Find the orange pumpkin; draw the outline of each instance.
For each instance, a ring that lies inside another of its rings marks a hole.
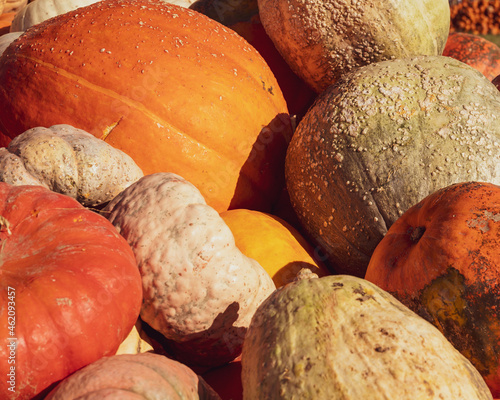
[[[329,270],[325,267],[320,259],[320,254],[316,252],[312,245],[307,242],[295,228],[277,216],[257,211],[242,209],[232,209],[220,214],[233,233],[237,247],[247,256],[257,261],[272,278],[276,286],[279,287],[291,282],[302,268],[306,268],[320,276],[325,276],[330,274]]]
[[[9,33],[11,24],[15,14],[15,12],[8,12],[10,13],[6,13],[0,14],[0,36],[5,35],[3,34]]]
[[[365,278],[392,294],[410,308],[439,328],[451,343],[478,369],[495,397],[500,396],[500,254],[499,250],[500,228],[500,186],[489,183],[467,182],[449,186],[430,195],[403,214],[390,228],[373,253]]]
[[[4,53],[0,68],[0,145],[5,146],[13,137],[34,126],[50,126],[56,124],[68,124],[91,133],[131,156],[146,175],[155,172],[175,172],[196,185],[211,206],[220,211],[232,208],[270,209],[284,185],[283,165],[286,149],[292,132],[286,103],[275,77],[261,55],[235,32],[197,12],[158,0],[105,0],[61,15],[34,26]]]
[[[459,60],[475,68],[481,72],[491,81],[500,73],[500,47],[488,40],[478,35],[461,32],[451,32],[448,37],[445,47],[443,51],[443,55]]]
[[[294,73],[278,51],[262,25],[258,14],[247,21],[241,21],[229,27],[234,30],[249,42],[252,46],[256,48],[266,61],[276,77],[287,103],[290,114],[296,116],[298,121],[302,118],[314,101],[316,97],[316,92],[297,75]]]

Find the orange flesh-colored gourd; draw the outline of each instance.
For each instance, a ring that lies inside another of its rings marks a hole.
[[[224,221],[230,228],[235,238],[236,245],[245,255],[258,261],[272,278],[276,286],[279,287],[291,282],[302,268],[307,268],[319,276],[330,275],[329,271],[321,260],[321,253],[315,251],[314,247],[306,241],[298,231],[289,224],[277,216],[257,211],[241,209],[232,209],[220,214]]]
[[[56,17],[33,27],[5,53],[0,72],[0,145],[5,146],[13,137],[34,126],[48,126],[64,123],[87,131],[130,155],[146,174],[157,172],[175,172],[196,185],[212,207],[219,211],[239,207],[269,210],[284,184],[283,161],[292,130],[285,100],[272,72],[258,52],[236,33],[203,15],[179,6],[152,0],[106,0]]]

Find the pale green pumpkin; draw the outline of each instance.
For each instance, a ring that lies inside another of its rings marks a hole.
[[[287,152],[285,169],[287,185],[292,204],[302,224],[316,244],[322,247],[330,265],[340,272],[363,277],[371,254],[390,226],[404,211],[438,189],[454,183],[473,180],[500,184],[500,91],[478,71],[454,59],[442,56],[421,56],[416,58],[385,61],[362,67],[348,74],[321,95],[297,127]]]
[[[257,310],[247,332],[241,357],[243,393],[244,400],[280,399],[287,400],[357,400],[361,399],[380,400],[463,400],[492,399],[491,393],[479,373],[466,358],[459,353],[434,326],[404,306],[392,296],[368,281],[348,275],[332,275],[320,278],[311,275],[276,290]]]

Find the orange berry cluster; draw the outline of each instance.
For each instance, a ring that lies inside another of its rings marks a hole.
[[[491,34],[495,35],[500,34],[500,0],[464,0],[460,1],[454,1],[450,2],[451,25],[450,28],[451,31],[461,31],[480,35]]]

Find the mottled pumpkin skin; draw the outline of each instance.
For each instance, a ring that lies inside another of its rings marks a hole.
[[[277,288],[294,280],[299,271],[305,268],[320,276],[325,276],[331,273],[325,265],[320,261],[320,254],[316,253],[314,248],[298,231],[285,221],[278,217],[273,215],[253,210],[233,209],[220,214],[234,236],[236,245],[244,254],[258,262],[272,278]]]
[[[490,81],[500,74],[500,47],[488,40],[480,36],[461,32],[451,32],[448,37],[443,53],[444,56],[448,56],[463,62],[475,68],[484,74]]]
[[[85,208],[74,199],[39,186],[14,186],[1,182],[0,187],[0,214],[5,220],[1,221],[0,237],[2,245],[2,257],[0,263],[0,321],[0,373],[4,378],[0,380],[1,397],[15,400],[28,399],[44,391],[56,382],[101,357],[114,354],[137,320],[142,301],[141,280],[133,252],[125,240],[105,218]],[[15,367],[15,390],[8,392],[10,377],[11,367]],[[17,346],[14,351],[9,346],[13,337]]]
[[[67,400],[84,398],[89,400],[108,399],[139,400],[143,399],[188,400],[220,400],[219,396],[207,383],[188,367],[164,356],[152,353],[143,353],[139,354],[124,354],[104,357],[80,370],[63,381],[47,396],[45,400]]]
[[[450,20],[450,12],[448,0],[367,0],[361,2],[352,0],[322,0],[318,1],[302,0],[258,0],[259,14],[266,31],[293,71],[319,93],[324,90],[347,72],[364,65],[389,59],[411,57],[419,55],[441,55],[449,32]]]
[[[276,290],[257,310],[247,333],[241,358],[243,393],[244,400],[279,399],[315,400],[404,399],[424,400],[493,399],[481,376],[468,360],[459,353],[434,326],[404,306],[392,296],[368,281],[347,275],[302,279]]]
[[[291,134],[291,126],[285,99],[273,74],[259,53],[236,33],[200,13],[158,0],[106,0],[57,16],[33,27],[4,52],[0,66],[0,145],[5,146],[13,137],[33,127],[67,124],[86,131],[130,155],[145,174],[174,171],[199,187],[208,203],[219,211],[234,208],[270,209],[284,184],[283,162]],[[49,87],[51,102],[47,101]]]
[[[443,56],[423,56],[410,59],[391,60],[369,65],[348,74],[321,95],[298,126],[288,150],[285,167],[288,190],[293,207],[311,240],[323,248],[330,264],[336,271],[363,277],[371,255],[389,227],[409,208],[434,191],[454,183],[472,180],[500,183],[500,93],[491,82],[478,71],[462,62]]]
[[[449,186],[430,195],[410,209],[393,224],[374,252],[367,270],[366,279],[390,292],[406,305],[438,327],[454,346],[471,361],[483,376],[495,397],[500,397],[500,258],[499,246],[500,234],[500,186],[488,183],[468,182]]]

